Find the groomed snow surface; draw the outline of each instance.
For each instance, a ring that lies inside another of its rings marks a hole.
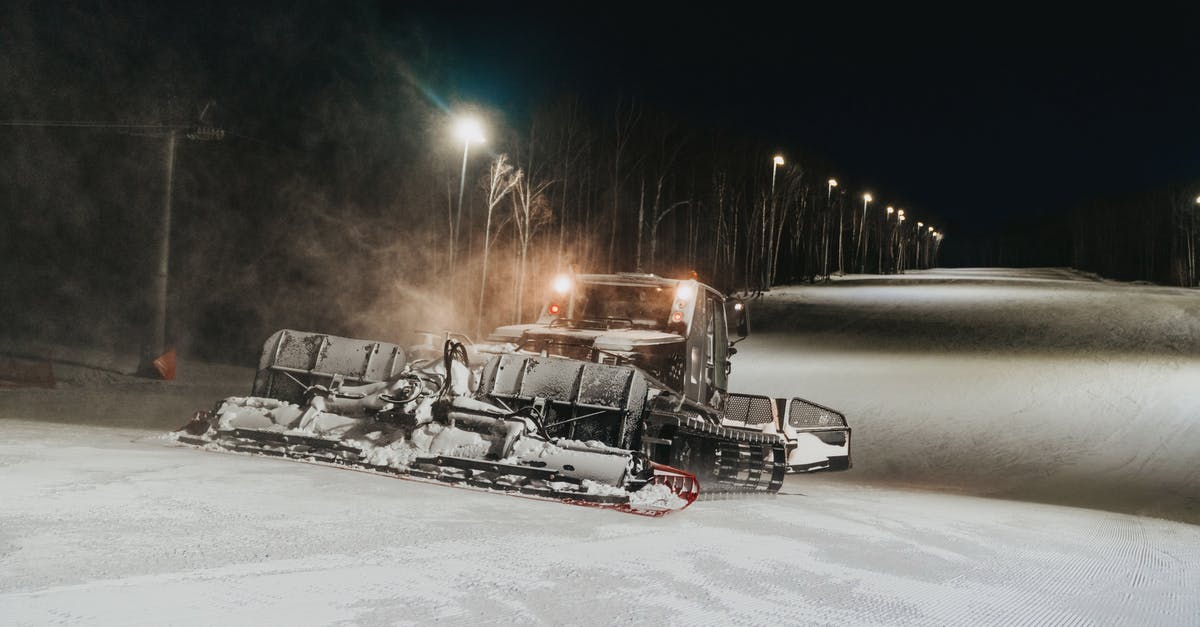
[[[1065,270],[944,270],[882,278],[851,276],[826,284],[778,289],[753,305],[755,335],[740,345],[732,379],[737,390],[802,397],[843,410],[854,428],[854,469],[846,473],[791,477],[778,498],[704,501],[663,520],[468,491],[284,461],[169,447],[159,433],[185,421],[191,409],[250,388],[249,370],[184,363],[177,382],[159,384],[61,368],[58,390],[0,390],[0,624],[145,625],[495,623],[606,624],[1198,624],[1200,617],[1200,391],[1200,293],[1102,281]]]

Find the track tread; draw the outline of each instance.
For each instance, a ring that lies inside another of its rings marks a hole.
[[[715,481],[704,482],[699,499],[706,500],[727,498],[747,495],[774,495],[782,486],[787,471],[785,447],[779,436],[730,429],[708,423],[696,418],[686,418],[678,422],[672,439],[691,438],[697,450],[703,450],[702,442],[706,441],[713,445],[718,454],[714,464],[716,474]],[[770,450],[770,462],[766,456]],[[692,471],[701,469],[686,469]]]

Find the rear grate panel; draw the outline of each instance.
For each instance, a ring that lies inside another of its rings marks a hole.
[[[792,427],[801,429],[822,428],[842,428],[847,426],[846,420],[842,414],[831,409],[794,397],[789,404],[788,417],[788,422]]]
[[[774,401],[767,397],[733,393],[728,395],[725,412],[725,420],[739,422],[752,426],[774,423]]]

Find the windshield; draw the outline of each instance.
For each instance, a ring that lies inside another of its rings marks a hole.
[[[623,285],[581,284],[576,286],[573,317],[577,319],[592,320],[617,320],[626,321],[635,326],[654,328],[664,328],[668,323],[674,298],[673,290],[660,286],[637,286]]]

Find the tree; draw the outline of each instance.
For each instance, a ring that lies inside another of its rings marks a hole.
[[[485,226],[480,290],[475,328],[475,332],[477,336],[481,333],[481,327],[488,275],[489,252],[492,244],[491,230],[494,211],[504,198],[509,195],[522,179],[523,173],[519,170],[514,171],[513,167],[507,162],[507,155],[501,154],[493,162],[489,169],[489,175],[484,185],[486,196],[486,222]]]
[[[530,175],[518,176],[518,180],[513,187],[512,202],[514,231],[518,261],[514,316],[514,322],[520,322],[523,311],[523,300],[527,273],[526,264],[531,241],[540,228],[553,220],[553,213],[549,200],[545,192],[554,182],[549,180],[534,181]]]

